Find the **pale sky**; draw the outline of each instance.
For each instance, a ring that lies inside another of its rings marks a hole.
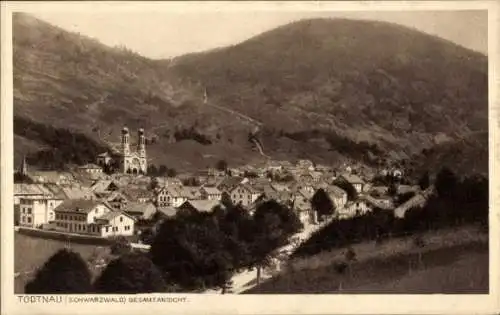
[[[467,48],[487,54],[488,30],[487,10],[467,11],[372,11],[341,12],[329,11],[266,11],[260,10],[243,12],[239,11],[228,11],[204,10],[184,12],[180,11],[141,11],[135,12],[125,11],[121,12],[115,11],[74,12],[57,10],[33,12],[31,14],[54,25],[95,38],[107,45],[123,45],[149,58],[168,58],[192,52],[197,52],[239,43],[251,37],[281,25],[301,19],[320,17],[334,17],[387,21],[414,28],[427,33],[447,39]]]

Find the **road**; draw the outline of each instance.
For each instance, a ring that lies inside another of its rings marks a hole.
[[[299,244],[306,240],[316,231],[320,229],[329,223],[334,219],[330,218],[316,225],[312,224],[306,225],[302,231],[290,237],[290,243],[278,249],[276,252],[282,253],[286,253],[285,255],[287,260],[288,257]],[[249,289],[256,285],[256,278],[257,274],[255,270],[250,271],[246,270],[236,274],[232,278],[232,287],[229,293],[238,294]],[[263,270],[261,274],[261,281],[271,278],[273,276]],[[203,292],[209,294],[220,293],[220,290],[211,289]],[[297,240],[297,242],[291,241],[293,240]]]

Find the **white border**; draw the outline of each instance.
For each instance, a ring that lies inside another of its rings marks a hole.
[[[462,314],[493,314],[499,312],[500,298],[498,288],[500,256],[498,252],[500,241],[498,226],[500,216],[496,207],[499,187],[496,167],[497,163],[497,121],[499,70],[497,65],[498,57],[498,31],[499,6],[497,1],[414,1],[398,2],[394,1],[368,2],[303,2],[122,2],[2,2],[1,17],[2,50],[1,131],[1,169],[2,263],[2,314],[36,314],[40,313],[61,314],[82,314],[127,313],[134,314],[146,311],[167,313],[198,314],[257,314],[312,314],[355,314],[393,313],[400,314],[434,314],[439,313]],[[13,295],[13,227],[12,204],[13,161],[12,60],[11,13],[15,11],[36,12],[49,10],[64,11],[145,11],[153,10],[158,11],[198,12],[215,10],[232,11],[325,11],[364,11],[369,10],[388,11],[411,10],[417,11],[434,10],[460,10],[481,9],[489,11],[488,53],[489,57],[490,163],[490,193],[491,199],[490,234],[490,295],[297,295],[178,295],[189,299],[188,303],[109,304],[21,304]]]

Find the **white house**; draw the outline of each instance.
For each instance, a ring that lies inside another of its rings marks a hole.
[[[165,207],[169,206],[178,207],[188,199],[181,191],[180,189],[174,186],[162,187],[157,193],[156,202],[158,207]]]
[[[340,181],[345,181],[351,184],[355,189],[358,193],[361,193],[365,184],[363,180],[358,176],[354,174],[342,174],[336,179]]]
[[[108,205],[102,202],[91,200],[79,199],[81,200],[66,200],[55,209],[55,222],[56,230],[64,232],[94,235],[104,237],[123,235],[133,235],[134,231],[134,227],[135,219],[121,211],[115,211]]]
[[[262,193],[250,185],[246,184],[242,184],[238,185],[230,191],[230,195],[231,199],[234,204],[240,204],[244,206],[248,206],[254,203],[257,199]]]
[[[222,192],[218,189],[215,187],[207,187],[205,186],[200,189],[201,198],[203,199],[210,200],[215,200],[220,201],[222,197]]]
[[[89,163],[91,164],[88,164],[81,166],[78,167],[79,172],[95,175],[93,174],[102,174],[103,172],[103,168],[95,164]]]
[[[346,205],[347,201],[347,194],[344,190],[337,186],[334,185],[330,185],[325,189],[327,193],[332,201],[336,209],[338,209],[342,208]]]
[[[55,208],[63,202],[62,198],[53,194],[53,193],[42,185],[38,184],[15,184],[14,189],[14,204],[16,221],[19,225],[23,226],[36,228],[53,221],[55,217],[54,212]]]

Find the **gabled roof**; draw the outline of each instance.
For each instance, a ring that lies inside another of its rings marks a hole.
[[[196,187],[184,186],[180,188],[179,189],[180,196],[189,199],[196,199],[200,197],[200,194],[199,187]]]
[[[219,201],[215,200],[190,200],[185,202],[178,208],[183,208],[187,206],[190,206],[201,212],[208,212],[218,205],[221,205]]]
[[[124,210],[126,212],[136,213],[140,213],[144,214],[147,210],[154,210],[155,208],[155,206],[151,203],[150,202],[146,203],[141,203],[133,202],[128,204]]]
[[[99,180],[91,186],[91,190],[97,193],[99,193],[106,192],[111,184],[113,184],[118,187],[118,185],[112,180]]]
[[[97,156],[100,157],[111,157],[110,153],[108,152],[103,152],[105,153],[101,153]]]
[[[29,176],[34,179],[43,179],[44,182],[52,183],[56,183],[64,179],[68,180],[72,180],[73,178],[72,174],[67,172],[49,171],[29,171]]]
[[[88,213],[93,210],[96,206],[100,205],[104,205],[108,207],[109,208],[105,203],[94,200],[78,199],[74,200],[66,200],[57,207],[54,211],[57,212],[67,212],[84,213]]]
[[[82,166],[77,167],[80,169],[102,169],[102,167],[92,163],[87,164]]]
[[[214,187],[205,186],[200,189],[202,190],[209,195],[217,195],[221,194],[221,192],[218,188]]]
[[[349,174],[345,173],[347,174],[342,174],[341,177],[342,177],[348,182],[352,184],[363,184],[364,182],[360,177],[354,174]]]
[[[137,200],[143,198],[152,198],[153,196],[153,192],[145,189],[137,188],[127,188],[123,189],[123,194],[128,198],[131,200]]]
[[[240,188],[243,189],[252,194],[258,194],[262,192],[260,191],[251,185],[246,183],[245,184],[241,184],[233,188],[231,191],[235,191],[233,190],[238,189]]]
[[[178,210],[177,208],[173,207],[158,207],[157,210],[160,213],[168,217],[170,217],[175,216]]]
[[[136,219],[129,215],[124,212],[120,211],[113,211],[106,213],[103,215],[95,219],[98,220],[104,221],[108,222],[112,220],[117,217],[122,215],[127,217],[135,221],[135,220]]]
[[[125,195],[120,192],[116,191],[115,191],[111,193],[106,197],[107,202],[112,201],[116,199],[125,199],[127,202],[128,200]]]
[[[326,189],[327,193],[331,194],[337,197],[342,197],[346,195],[348,193],[341,188],[335,185],[328,185]]]
[[[235,176],[231,177],[227,177],[223,179],[217,187],[220,190],[224,190],[226,189],[231,190],[236,186],[240,184],[244,179],[243,177]]]
[[[85,187],[62,187],[61,190],[65,197],[65,199],[84,199],[88,197],[95,197],[95,195],[93,191],[89,188]]]
[[[47,197],[55,197],[53,192],[43,185],[41,184],[15,184],[14,189],[14,195],[43,195]]]

